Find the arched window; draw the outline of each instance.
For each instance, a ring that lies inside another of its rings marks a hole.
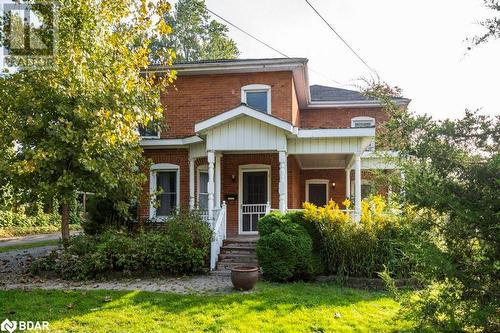
[[[351,119],[351,127],[355,128],[370,127],[374,127],[375,125],[375,120],[373,117],[359,116],[360,117],[355,117]]]
[[[241,87],[241,102],[248,105],[250,107],[262,112],[266,113],[271,114],[271,86],[262,84],[252,84]]]

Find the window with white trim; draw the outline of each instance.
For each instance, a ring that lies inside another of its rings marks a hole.
[[[314,204],[319,207],[323,207],[328,203],[329,193],[329,180],[317,179],[311,180],[306,180],[306,201]]]
[[[371,117],[365,117],[359,116],[361,117],[355,117],[351,119],[351,127],[355,128],[359,128],[374,127],[375,125],[375,119]]]
[[[203,210],[207,210],[208,208],[208,167],[206,166],[201,166],[199,167],[198,168],[198,183],[197,181],[198,187],[198,209]]]
[[[153,197],[151,208],[150,217],[166,217],[176,212],[179,206],[180,193],[180,173],[179,166],[165,163],[159,163],[161,164],[156,164],[151,167],[150,178],[150,192]]]
[[[252,84],[241,87],[241,102],[248,105],[250,107],[262,112],[266,113],[271,114],[271,86],[267,85],[259,84]]]

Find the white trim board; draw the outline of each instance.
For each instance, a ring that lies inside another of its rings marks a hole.
[[[170,139],[152,139],[154,138],[146,139],[141,139],[140,144],[141,147],[150,148],[159,148],[169,146],[183,146],[201,142],[204,140],[197,136],[190,136],[190,137]]]

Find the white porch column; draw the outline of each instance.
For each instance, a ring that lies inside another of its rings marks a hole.
[[[279,151],[279,208],[280,212],[285,213],[287,210],[287,155],[285,151]]]
[[[189,158],[189,209],[192,210],[195,208],[195,170],[194,172],[195,166],[195,159],[193,158]]]
[[[351,169],[345,169],[346,175],[345,181],[346,183],[346,192],[345,197],[348,199],[350,199],[351,193],[351,176],[350,178],[351,173]]]
[[[214,151],[207,151],[208,169],[208,219],[210,224],[213,225],[213,220],[214,198],[214,168],[215,156]]]
[[[361,218],[361,154],[357,153],[355,155],[355,222],[359,222]]]
[[[215,156],[215,207],[220,209],[221,205],[221,153],[217,153]]]

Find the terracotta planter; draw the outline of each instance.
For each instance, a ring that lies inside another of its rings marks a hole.
[[[238,290],[250,290],[256,285],[258,278],[259,272],[258,267],[252,266],[239,266],[231,269],[231,278],[234,288]]]

